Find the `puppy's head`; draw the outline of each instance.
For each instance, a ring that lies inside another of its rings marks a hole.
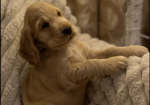
[[[56,7],[50,4],[41,2],[39,2],[31,5],[26,11],[24,21],[24,26],[21,32],[20,49],[19,48],[20,55],[30,63],[32,64],[36,64],[40,59],[40,53],[38,49],[38,47],[45,48],[47,48],[53,51],[54,50],[62,47],[69,43],[72,38],[76,35],[76,30],[74,26],[64,17],[62,11]]]

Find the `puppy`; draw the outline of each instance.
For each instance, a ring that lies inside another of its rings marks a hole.
[[[29,62],[32,66],[27,77],[24,82],[23,87],[22,94],[23,104],[26,105],[84,105],[85,94],[88,81],[97,77],[102,78],[108,75],[109,76],[113,74],[126,67],[127,57],[132,55],[141,56],[149,51],[145,47],[139,46],[115,47],[108,48],[103,50],[93,50],[88,47],[82,43],[75,40],[74,38],[77,34],[75,27],[65,18],[61,10],[54,6],[53,5],[41,2],[38,2],[31,5],[27,10],[25,14],[24,22],[24,26],[21,33],[21,37],[19,53],[25,60]]]

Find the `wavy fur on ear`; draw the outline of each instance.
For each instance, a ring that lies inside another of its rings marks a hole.
[[[29,26],[24,26],[21,32],[21,34],[20,46],[19,53],[21,57],[22,57],[31,64],[35,65],[36,64],[37,64],[40,59],[39,55],[39,51],[38,50],[34,44],[34,40],[33,35],[31,31]]]

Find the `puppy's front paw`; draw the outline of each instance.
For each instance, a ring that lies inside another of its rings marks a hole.
[[[135,55],[136,56],[141,57],[148,52],[148,49],[146,47],[142,46],[134,45],[130,45],[132,46],[128,46],[128,52],[126,53],[131,53],[129,55],[131,56]]]
[[[111,75],[120,71],[121,70],[126,70],[124,69],[128,66],[127,65],[128,58],[123,56],[115,56],[117,57],[112,57],[108,59],[110,64],[109,63],[110,69],[110,70],[107,74],[107,75]]]

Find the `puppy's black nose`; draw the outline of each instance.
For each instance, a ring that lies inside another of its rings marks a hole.
[[[63,34],[67,35],[71,35],[72,31],[71,26],[70,28],[69,26],[65,28],[62,32]]]

